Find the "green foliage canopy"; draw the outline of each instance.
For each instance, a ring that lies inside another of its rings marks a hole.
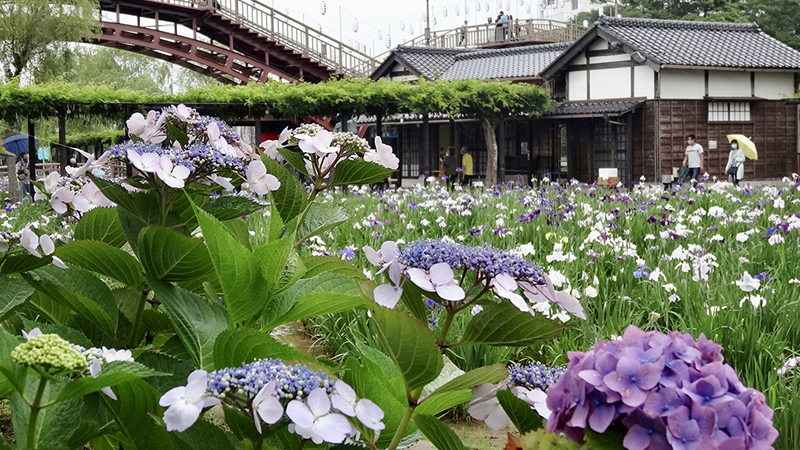
[[[549,94],[543,89],[534,85],[492,81],[472,80],[421,82],[414,84],[384,80],[374,81],[367,79],[342,79],[316,84],[307,83],[293,84],[276,82],[238,86],[223,85],[190,90],[184,94],[174,95],[154,94],[100,86],[77,85],[61,82],[21,87],[16,81],[0,86],[0,119],[11,120],[22,117],[35,118],[65,115],[81,115],[126,118],[134,111],[170,104],[182,103],[210,107],[221,117],[269,114],[277,118],[316,116],[332,116],[342,113],[362,114],[427,113],[474,116],[506,114],[525,114],[535,116],[545,114],[550,103]]]

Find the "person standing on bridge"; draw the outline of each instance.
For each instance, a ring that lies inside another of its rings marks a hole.
[[[459,45],[463,45],[466,46],[467,44],[467,30],[468,22],[469,21],[465,20],[463,26],[461,27],[460,34],[460,38]]]

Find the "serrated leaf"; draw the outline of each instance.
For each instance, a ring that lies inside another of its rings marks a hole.
[[[262,209],[262,205],[248,198],[239,196],[225,196],[214,198],[201,207],[206,211],[221,221],[241,218],[243,216],[249,215]]]
[[[287,290],[303,277],[305,270],[302,260],[294,249],[292,250],[281,273],[281,275],[277,286],[274,291],[271,291],[273,295],[279,294]]]
[[[151,386],[143,380],[135,380],[130,382],[121,384],[114,388],[114,393],[118,398],[117,402],[103,397],[104,406],[118,426],[121,433],[134,445],[133,449],[144,450],[165,450],[175,448],[170,440],[169,434],[164,426],[156,421],[154,417],[160,418],[165,410],[158,405],[159,393]]]
[[[402,396],[402,402],[390,393],[384,386],[386,382],[385,374],[375,363],[368,359],[362,359],[361,364],[353,357],[349,357],[345,363],[345,370],[341,376],[342,380],[349,384],[361,398],[368,398],[379,406],[384,412],[384,423],[386,428],[382,431],[377,442],[378,448],[387,448],[399,425],[408,406],[405,392]],[[405,434],[413,432],[415,427],[410,423]],[[404,390],[401,383],[400,390]]]
[[[152,278],[146,274],[146,280],[156,293],[158,299],[169,316],[175,330],[185,348],[191,356],[197,367],[208,370],[215,368],[212,356],[215,338],[229,326],[224,311],[219,305],[204,298],[173,285]]]
[[[122,250],[104,242],[94,241],[72,241],[56,249],[56,255],[67,263],[72,264],[119,281],[128,286],[136,285],[142,282],[142,266],[133,256]]]
[[[248,320],[263,310],[267,299],[268,291],[267,281],[263,277],[260,272],[257,260],[243,245],[235,240],[223,227],[219,221],[206,212],[195,207],[195,213],[207,243],[208,249],[214,269],[221,286],[225,305],[232,324]]]
[[[461,340],[461,344],[482,344],[494,346],[526,346],[555,339],[568,325],[557,323],[541,315],[533,315],[523,312],[508,302],[504,301],[499,303],[493,303],[486,307],[468,323]]]
[[[118,216],[116,208],[95,208],[85,214],[75,226],[74,230],[73,239],[78,241],[83,240],[87,240],[103,242],[113,247],[120,248],[127,240]]]
[[[330,256],[308,256],[302,259],[306,269],[303,278],[311,278],[323,273],[330,273],[343,275],[355,280],[362,281],[368,280],[361,269],[348,262],[336,257]]]
[[[0,328],[0,374],[0,394],[2,394],[2,398],[7,398],[7,395],[13,390],[21,391],[24,389],[27,367],[15,363],[11,358],[11,353],[15,347],[23,342],[22,336],[15,336]]]
[[[268,226],[268,238],[267,242],[279,239],[283,235],[284,225],[283,221],[281,218],[280,214],[273,204],[270,209],[269,221]]]
[[[186,449],[197,450],[201,450],[205,449],[212,450],[234,450],[243,448],[237,440],[229,438],[230,434],[211,423],[203,420],[199,420],[187,430],[181,433],[170,433],[173,443],[185,446]],[[239,445],[233,445],[234,442]]]
[[[60,303],[68,307],[97,326],[109,337],[114,337],[118,323],[118,310],[112,293],[104,283],[89,272],[74,267],[64,270],[52,266],[35,271],[35,276],[25,275],[26,280],[39,291]]]
[[[399,368],[404,380],[407,392],[411,392],[426,385],[437,377],[443,366],[443,359],[436,341],[427,326],[418,320],[402,312],[377,306],[373,309],[372,319],[379,338],[388,354]]]
[[[341,294],[356,295],[360,294],[357,284],[352,280],[346,277],[339,275],[325,273],[313,278],[299,280],[284,292],[272,299],[262,315],[262,319],[263,323],[268,323],[288,313],[301,297],[315,293],[322,292],[332,292]]]
[[[476,386],[485,383],[496,383],[506,378],[507,374],[506,367],[502,364],[495,364],[493,365],[480,367],[463,374],[448,382],[438,388],[430,394],[429,398],[448,392],[463,390],[469,390]]]
[[[387,179],[394,171],[374,163],[368,162],[359,158],[357,159],[339,161],[335,169],[333,179],[330,185],[357,185],[377,183]]]
[[[271,329],[279,325],[297,320],[329,314],[333,314],[342,312],[357,308],[366,308],[365,299],[362,295],[358,295],[342,294],[330,292],[316,292],[318,293],[309,294],[299,298],[291,309],[285,314],[273,320],[264,327]]]
[[[164,353],[158,352],[144,352],[136,358],[137,361],[152,369],[170,375],[154,377],[149,377],[145,381],[156,389],[160,395],[175,387],[186,385],[188,376],[194,369],[194,364],[190,356],[184,359],[178,359]]]
[[[427,399],[417,407],[416,412],[420,414],[425,414],[436,415],[446,410],[465,403],[473,399],[474,397],[470,391],[463,390],[461,391],[450,391]]]
[[[590,427],[586,427],[584,436],[585,444],[579,448],[582,450],[624,450],[623,442],[624,438],[628,431],[618,420],[604,432],[600,433],[595,432]]]
[[[442,421],[432,416],[421,414],[414,415],[413,421],[429,441],[439,450],[467,450],[456,434]]]
[[[0,321],[6,320],[15,310],[26,302],[34,294],[34,288],[24,280],[19,278],[4,277],[0,277]]]
[[[226,330],[217,337],[214,347],[214,359],[216,368],[238,367],[243,363],[250,363],[257,359],[276,358],[286,361],[303,361],[311,363],[321,363],[323,362],[279,342],[267,333],[257,331],[250,328],[236,328]]]
[[[267,168],[267,172],[277,177],[281,184],[279,190],[271,192],[271,197],[279,214],[285,223],[301,213],[307,204],[307,193],[303,185],[291,172],[274,161],[266,155],[262,155],[262,160]]]
[[[501,390],[497,392],[497,399],[511,421],[517,429],[520,435],[529,431],[538,429],[542,427],[543,423],[542,419],[536,411],[526,402],[518,398],[509,390]]]
[[[403,290],[400,301],[411,313],[414,317],[423,322],[428,320],[428,314],[426,306],[423,300],[423,291],[413,283],[404,283]]]
[[[282,239],[272,240],[256,248],[253,253],[255,259],[258,263],[261,270],[262,275],[267,282],[267,286],[271,293],[278,289],[277,288],[288,259],[293,249],[294,239],[293,235]]]
[[[169,135],[173,140],[178,142],[181,144],[181,148],[186,148],[188,144],[188,136],[180,129],[174,125],[169,122],[165,123],[166,130]]]
[[[62,389],[55,401],[58,402],[83,396],[100,390],[106,387],[112,387],[132,380],[155,376],[164,376],[168,374],[155,371],[137,362],[117,361],[105,365],[97,377],[86,377],[80,378],[69,383]]]
[[[290,150],[292,149],[284,148],[277,149],[280,154],[286,161],[289,165],[302,174],[310,179],[311,177],[309,174],[305,165],[305,159],[301,153]]]
[[[12,421],[15,430],[26,430],[15,434],[17,447],[23,449],[39,448],[44,449],[65,449],[71,437],[76,431],[76,418],[80,416],[83,400],[79,398],[57,403],[40,410],[34,424],[30,425],[31,417],[31,409],[26,399],[35,398],[40,379],[39,377],[28,377],[25,384],[25,399],[18,391],[11,397]],[[41,398],[42,403],[48,403],[54,400],[65,383],[58,381],[50,381],[45,386]],[[28,434],[29,426],[33,426],[34,432]]]
[[[303,221],[300,225],[297,234],[297,242],[303,242],[312,237],[334,228],[348,220],[349,216],[342,208],[318,203],[313,203]]]
[[[146,272],[157,279],[167,281],[180,281],[188,279],[199,278],[211,272],[213,268],[211,260],[202,240],[187,237],[163,227],[146,227],[141,230],[138,239],[138,253]]]
[[[134,195],[128,192],[120,185],[114,182],[103,179],[95,176],[90,173],[86,174],[100,190],[106,198],[115,203],[120,207],[132,213],[137,213],[137,206]]]
[[[27,272],[32,271],[50,264],[51,260],[51,257],[39,258],[26,253],[23,254],[11,255],[6,258],[0,269],[0,275],[4,275]]]

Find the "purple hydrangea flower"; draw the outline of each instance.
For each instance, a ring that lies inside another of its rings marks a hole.
[[[691,335],[674,332],[667,334],[653,331],[647,333],[631,325],[625,332],[622,339],[599,343],[585,353],[570,352],[568,369],[547,392],[547,406],[552,412],[547,426],[550,431],[564,434],[571,439],[580,440],[587,425],[600,434],[617,421],[628,429],[623,444],[629,450],[662,449],[769,449],[779,434],[772,424],[773,411],[767,405],[763,394],[742,384],[731,366],[724,364],[720,346],[702,335],[696,341]]]

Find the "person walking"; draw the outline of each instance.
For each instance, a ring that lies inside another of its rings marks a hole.
[[[18,178],[20,197],[20,201],[31,200],[30,185],[29,156],[27,152],[20,155],[15,165],[17,180]]]
[[[496,19],[495,38],[495,42],[503,42],[504,38],[504,32],[503,25],[501,22],[501,18],[503,17],[503,13],[501,10]]]
[[[693,133],[687,136],[687,145],[683,162],[683,166],[687,166],[689,169],[689,176],[695,186],[702,172],[704,172],[705,162],[703,147],[696,142],[696,137]]]
[[[462,170],[461,175],[461,179],[462,185],[466,186],[470,186],[471,183],[474,176],[473,167],[473,160],[466,146],[462,146],[461,149],[462,161],[461,168]]]
[[[501,11],[500,13],[501,15],[499,20],[502,26],[502,34],[503,40],[504,42],[508,40],[509,36],[509,16],[505,14]]]
[[[459,45],[463,45],[466,46],[467,44],[467,34],[468,22],[469,21],[465,20],[463,25],[460,30],[460,38]]]
[[[457,159],[455,153],[455,148],[451,146],[447,148],[444,158],[442,160],[444,168],[444,172],[446,179],[447,186],[451,189],[456,181],[457,175]]]
[[[743,150],[739,146],[737,140],[731,140],[731,149],[725,170],[728,175],[729,180],[736,186],[744,176],[744,169],[745,155]]]

